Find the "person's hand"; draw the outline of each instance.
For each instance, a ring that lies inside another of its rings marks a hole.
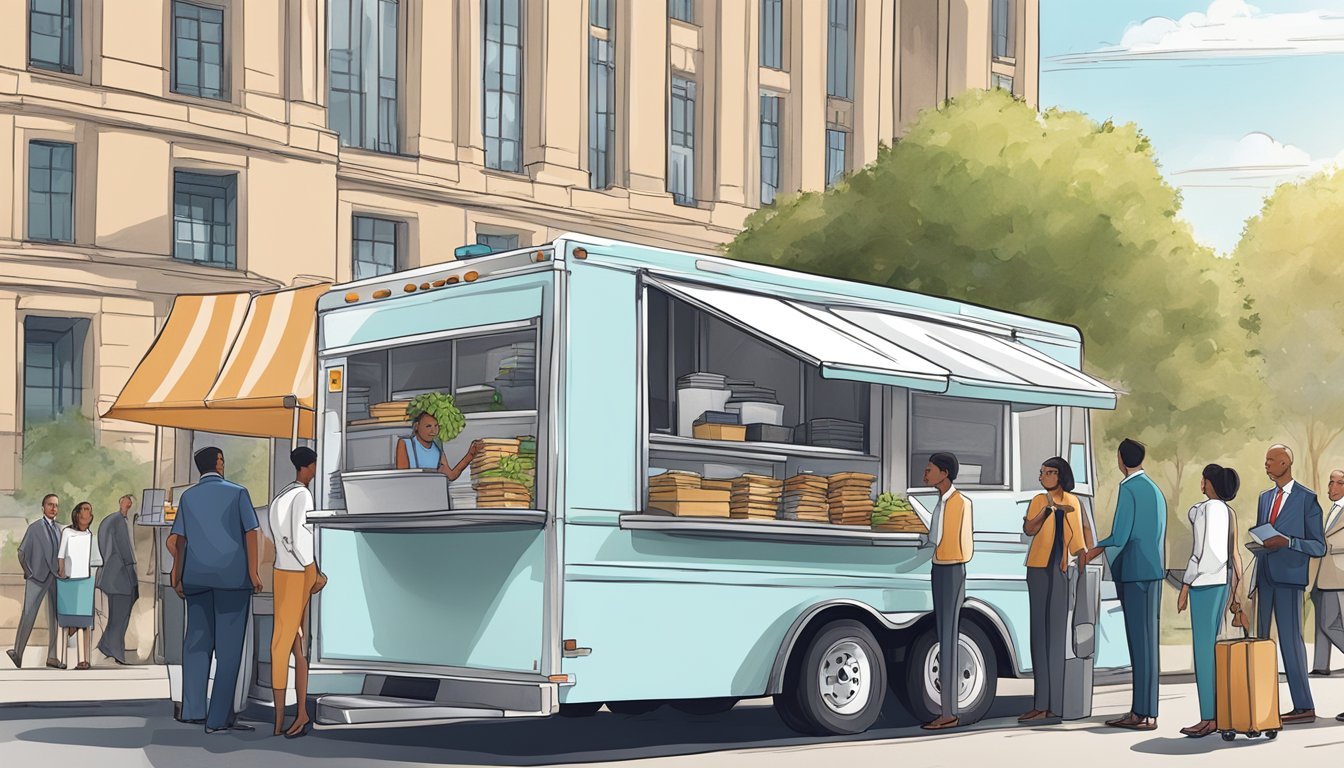
[[[1189,601],[1189,584],[1183,584],[1179,593],[1177,606],[1179,614],[1187,610]]]
[[[179,598],[185,599],[184,591],[180,577],[174,577],[172,580],[172,586]]]
[[[328,584],[328,578],[320,570],[317,573],[315,582],[311,590],[311,594],[317,594]]]
[[[260,593],[263,589],[263,585],[259,574],[255,572],[250,574],[250,578],[254,592],[255,593]]]
[[[479,454],[483,449],[482,441],[478,438],[477,440],[473,440],[469,447],[467,454],[469,459],[473,458]]]
[[[1276,551],[1288,547],[1290,543],[1288,539],[1281,535],[1277,535],[1264,541],[1264,546],[1272,551]]]

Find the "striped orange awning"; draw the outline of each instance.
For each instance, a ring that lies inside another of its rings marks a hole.
[[[159,336],[104,418],[232,435],[281,438],[313,436],[315,397],[314,363],[317,298],[330,287],[323,284],[251,296],[245,293],[178,297]]]
[[[242,329],[205,403],[209,409],[226,414],[232,424],[230,433],[265,437],[288,438],[294,430],[295,416],[299,436],[311,439],[314,431],[316,328],[316,303],[330,285],[321,284],[258,295],[252,302]]]

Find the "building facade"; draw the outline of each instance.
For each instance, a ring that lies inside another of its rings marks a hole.
[[[569,230],[706,251],[733,238],[750,212],[789,191],[821,189],[876,158],[879,144],[896,139],[917,113],[967,89],[997,87],[1037,103],[1038,0],[250,0],[0,0],[0,357],[14,361],[14,374],[0,377],[0,493],[19,486],[24,429],[75,408],[94,418],[115,400],[179,293],[253,291],[325,280],[345,281],[452,258],[454,246],[479,242],[500,249],[537,244]],[[108,420],[99,424],[100,439],[165,468],[160,484],[171,482],[183,448],[148,426]]]

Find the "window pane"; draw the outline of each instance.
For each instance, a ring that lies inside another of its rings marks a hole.
[[[391,153],[398,152],[400,110],[398,75],[398,23],[399,3],[395,0],[333,0],[328,5],[328,127],[337,132],[343,145]]]
[[[669,16],[674,19],[690,23],[695,23],[694,8],[694,0],[669,0],[668,7]]]
[[[828,129],[827,134],[827,150],[826,161],[827,187],[832,186],[843,178],[847,169],[847,132],[838,130]]]
[[[363,216],[355,216],[353,227],[354,237],[352,249],[356,279],[378,276],[395,272],[402,264],[398,234],[402,223],[394,220]]]
[[[671,123],[669,133],[669,164],[668,187],[676,204],[695,205],[694,182],[695,82],[674,76],[671,88]]]
[[[767,205],[773,202],[779,186],[780,154],[779,111],[780,97],[772,95],[762,95],[760,101],[760,139],[761,157],[760,162],[761,184],[761,204]]]
[[[80,45],[77,35],[79,10],[79,0],[30,0],[28,20],[29,26],[29,65],[35,68],[74,74],[78,72],[76,52]]]
[[[28,161],[28,220],[27,237],[31,240],[73,242],[74,157],[74,144],[51,142],[30,142]]]
[[[482,0],[483,23],[483,129],[486,145],[486,167],[515,173],[523,171],[519,149],[521,143],[522,123],[521,103],[522,87],[521,0]]]
[[[32,426],[55,418],[67,409],[80,406],[82,399],[82,355],[89,322],[83,319],[31,316],[24,319],[24,355],[23,386],[25,426]]]
[[[1013,31],[1014,11],[1013,0],[993,0],[992,35],[994,56],[1001,58],[1010,58],[1014,56],[1014,35]]]
[[[519,235],[515,234],[488,234],[478,233],[477,238],[477,244],[489,246],[493,252],[502,252],[517,249],[519,246]]]
[[[174,258],[230,268],[236,267],[236,174],[211,174],[183,171],[176,171],[175,175],[174,204]]]
[[[612,41],[591,38],[589,46],[589,154],[590,188],[603,189],[611,186],[614,161],[613,151],[615,143],[615,67]]]
[[[929,456],[935,452],[946,451],[956,454],[960,464],[959,485],[1002,485],[1004,481],[1004,437],[1007,415],[1007,404],[939,396],[915,395],[911,397],[910,430],[910,478],[920,478]]]
[[[760,6],[760,66],[778,69],[782,69],[783,31],[783,0],[761,0]]]
[[[174,92],[204,98],[227,99],[227,80],[223,60],[223,8],[195,4],[181,0],[174,0],[173,87]]]
[[[839,98],[852,99],[854,30],[853,26],[854,8],[853,0],[828,0],[829,6],[828,30],[827,71],[828,95]]]

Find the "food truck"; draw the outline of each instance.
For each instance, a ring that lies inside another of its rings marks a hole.
[[[1073,327],[895,289],[580,235],[565,235],[547,245],[443,263],[334,287],[318,300],[316,436],[320,465],[313,516],[320,565],[331,581],[312,603],[312,678],[319,727],[386,727],[511,717],[645,712],[665,704],[696,714],[724,711],[742,699],[772,697],[783,721],[803,733],[855,733],[869,728],[890,693],[920,718],[937,713],[939,663],[929,579],[932,552],[916,511],[933,509],[937,491],[919,486],[930,453],[951,450],[962,462],[956,485],[974,501],[974,549],[961,628],[959,700],[964,722],[982,718],[996,698],[998,679],[1031,675],[1022,519],[1044,458],[1069,459],[1090,526],[1094,477],[1088,411],[1115,407],[1115,392],[1082,372],[1082,338]],[[1114,585],[1101,580],[1093,649],[1070,643],[1069,696],[1086,708],[1094,669],[1128,665]],[[397,469],[398,443],[412,437],[408,408],[416,398],[446,396],[462,419],[438,411],[444,460],[455,466],[475,441],[478,454],[453,482],[431,465]]]

